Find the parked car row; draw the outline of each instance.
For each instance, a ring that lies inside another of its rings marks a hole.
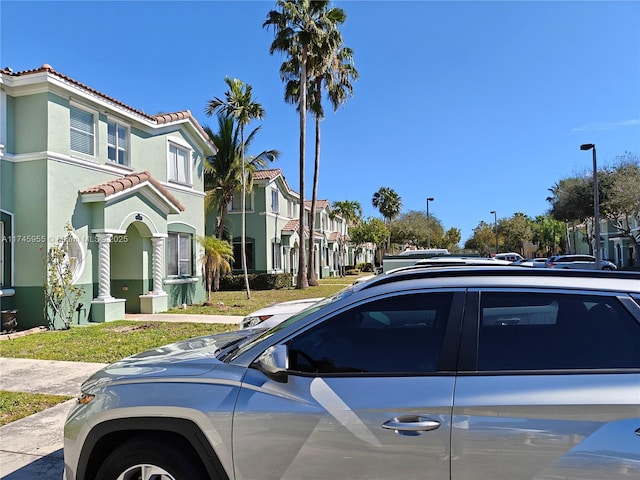
[[[596,258],[590,255],[572,254],[568,255],[558,255],[547,258],[537,258],[516,260],[511,264],[521,266],[539,268],[579,269],[588,270],[596,270]],[[617,270],[617,266],[613,263],[607,260],[600,260],[600,269],[609,271],[613,270]]]
[[[507,265],[536,268],[580,269],[595,270],[595,257],[588,255],[559,255],[548,258],[539,258],[525,259],[517,254],[510,253],[506,254],[499,254],[491,258],[440,256],[419,260],[413,265],[423,267],[481,266],[492,266]],[[241,321],[241,328],[270,328],[323,299],[321,298],[313,298],[309,299],[297,300],[273,304],[248,315]],[[601,270],[616,270],[615,264],[605,260],[601,260]],[[361,283],[375,276],[371,275],[360,279],[354,283]],[[509,261],[514,255],[518,255],[519,260]]]
[[[574,269],[586,269],[593,270],[597,269],[596,264],[596,257],[589,255],[559,255],[550,257],[547,262],[547,268]],[[609,271],[617,269],[617,266],[613,263],[607,260],[600,260],[600,269]]]
[[[627,480],[640,477],[639,435],[640,424],[640,273],[520,268],[497,266],[411,266],[373,277],[322,300],[271,329],[253,328],[186,340],[124,359],[99,371],[82,384],[82,394],[68,416],[64,431],[65,480],[114,480],[119,478],[212,480],[301,478],[382,480],[433,477],[453,480],[539,478]]]

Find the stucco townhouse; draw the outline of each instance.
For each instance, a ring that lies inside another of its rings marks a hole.
[[[48,324],[43,290],[47,251],[64,239],[68,225],[72,233],[63,246],[73,270],[73,283],[84,291],[73,323],[103,322],[125,318],[125,313],[152,313],[166,311],[169,307],[203,301],[204,291],[199,262],[202,252],[196,237],[213,234],[216,213],[205,214],[203,163],[217,150],[189,110],[151,116],[45,65],[37,69],[15,72],[7,68],[0,70],[0,298],[0,309],[5,312],[18,311],[20,329],[36,326],[62,327]],[[254,172],[254,188],[246,197],[246,245],[248,269],[253,273],[297,272],[300,247],[305,248],[307,260],[311,202],[304,202],[288,184],[280,168]],[[342,217],[332,215],[328,200],[318,200],[315,211],[315,257],[317,278],[341,274],[346,266],[373,261],[373,245],[355,246],[349,243],[348,226]],[[241,213],[239,191],[228,208],[228,223],[233,236],[235,272],[241,271]],[[299,235],[299,207],[305,207],[304,240]]]
[[[46,64],[32,70],[15,72],[7,68],[0,70],[0,237],[0,309],[17,310],[20,328],[45,325],[43,285],[47,250],[65,238],[66,225],[70,225],[72,235],[65,246],[73,271],[73,282],[84,290],[77,313],[77,323],[101,322],[124,318],[125,312],[160,312],[174,305],[202,301],[204,294],[198,262],[200,255],[197,236],[205,234],[203,160],[216,151],[205,132],[189,111],[152,115],[125,104],[66,75]]]
[[[245,207],[247,268],[250,273],[292,273],[294,279],[297,274],[300,248],[305,248],[305,259],[309,260],[309,229],[311,213],[311,201],[304,201],[305,214],[304,239],[299,238],[299,210],[301,203],[299,194],[290,187],[283,173],[279,168],[255,171],[252,191],[247,194]],[[373,259],[373,246],[362,246],[356,248],[349,243],[348,226],[344,219],[331,213],[331,206],[329,200],[317,200],[315,210],[314,243],[316,272],[318,278],[340,275],[346,266],[369,261]],[[241,271],[241,195],[238,191],[229,205],[226,220],[233,239],[235,261],[233,267],[235,272]],[[207,234],[212,235],[217,219],[215,212],[209,212],[207,216]]]

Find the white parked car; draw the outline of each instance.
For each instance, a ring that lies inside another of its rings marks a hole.
[[[538,268],[546,268],[548,259],[546,258],[534,258],[530,259],[525,259],[513,262],[512,265],[516,265],[520,266]]]
[[[592,270],[596,269],[596,260],[594,256],[588,255],[579,255],[575,254],[573,255],[563,255],[551,257],[547,263],[547,267],[559,269],[588,269]],[[613,263],[607,260],[600,260],[600,270],[616,270],[617,266]]]
[[[243,329],[256,327],[265,328],[270,328],[278,324],[299,312],[323,299],[321,296],[317,298],[302,299],[277,303],[263,308],[249,314],[241,321],[240,328]]]
[[[511,262],[519,261],[524,259],[521,255],[515,252],[507,252],[505,253],[500,253],[496,254],[493,258],[497,260],[505,260]]]

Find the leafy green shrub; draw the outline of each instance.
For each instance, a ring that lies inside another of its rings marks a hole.
[[[258,274],[249,274],[249,288],[253,290],[267,290],[288,288],[292,286],[293,277],[291,273],[278,273],[276,274],[264,273]],[[243,290],[245,287],[243,274],[225,275],[220,278],[220,291],[234,291]]]
[[[373,272],[373,267],[372,263],[358,263],[355,268],[360,270],[362,272]]]
[[[347,270],[346,270],[345,274],[348,275],[357,275],[361,273],[360,270],[361,269],[355,268]]]

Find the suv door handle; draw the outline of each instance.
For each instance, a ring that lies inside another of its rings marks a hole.
[[[382,427],[386,429],[394,430],[398,433],[407,432],[412,432],[431,431],[437,429],[441,424],[440,422],[431,419],[427,417],[411,415],[396,417],[382,424]]]

